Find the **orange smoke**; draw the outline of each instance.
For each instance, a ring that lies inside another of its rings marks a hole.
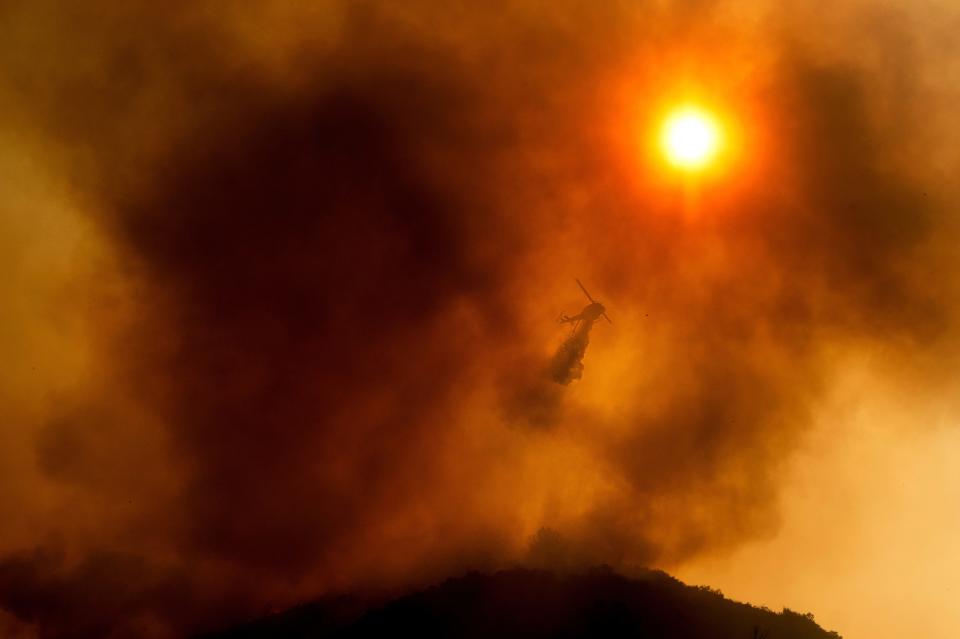
[[[955,266],[952,194],[932,164],[916,163],[913,145],[937,120],[911,116],[938,103],[903,79],[907,64],[856,65],[807,34],[807,20],[791,13],[768,25],[701,3],[632,8],[565,2],[550,11],[519,1],[497,11],[436,3],[334,3],[320,11],[271,2],[243,10],[203,4],[173,19],[142,4],[65,9],[53,2],[12,10],[0,89],[16,189],[3,200],[10,276],[2,285],[14,303],[4,340],[18,356],[2,378],[2,416],[13,432],[0,456],[12,477],[0,487],[0,517],[13,523],[0,534],[0,623],[43,636],[181,636],[338,589],[407,585],[466,570],[544,560],[529,546],[540,530],[561,541],[548,561],[567,568],[596,563],[681,569],[780,535],[781,518],[800,503],[783,471],[808,445],[846,360],[864,361],[884,372],[894,389],[908,377],[942,393],[954,372],[956,290],[944,274]],[[695,180],[664,163],[657,128],[680,98],[710,106],[722,128],[724,146]],[[543,375],[564,331],[554,319],[584,306],[573,278],[583,278],[617,321],[592,331],[581,380],[563,388]]]

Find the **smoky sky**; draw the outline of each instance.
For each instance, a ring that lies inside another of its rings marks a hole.
[[[782,33],[805,26],[781,24],[757,34],[729,29],[709,2],[628,9],[569,2],[542,12],[521,3],[457,10],[425,2],[405,7],[353,2],[304,13],[209,6],[174,16],[147,7],[10,9],[18,34],[4,52],[12,118],[37,141],[30,151],[61,179],[109,257],[78,273],[62,308],[83,318],[98,364],[94,380],[48,396],[28,437],[31,474],[16,483],[26,496],[70,504],[31,517],[32,542],[4,542],[0,564],[0,607],[44,637],[173,636],[214,626],[336,589],[411,584],[462,571],[524,561],[531,536],[542,528],[562,538],[563,564],[666,565],[776,533],[779,466],[802,441],[812,408],[829,382],[835,349],[881,349],[907,360],[952,338],[953,300],[940,243],[951,234],[944,198],[919,167],[905,168],[910,130],[923,124],[864,69],[829,58]],[[727,110],[738,111],[750,167],[700,187],[695,205],[630,141],[671,82],[670,63],[713,87],[736,75],[740,62],[725,57],[731,44],[766,60],[765,67],[723,89]],[[542,372],[563,335],[554,318],[583,306],[572,277],[580,276],[616,319],[593,328],[583,379],[561,389],[543,385]],[[903,46],[907,33],[881,46]],[[280,30],[251,28],[258,19]]]

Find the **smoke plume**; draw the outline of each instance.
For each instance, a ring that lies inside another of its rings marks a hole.
[[[0,456],[11,475],[0,490],[0,518],[19,521],[0,533],[0,608],[41,637],[180,636],[335,590],[419,583],[461,571],[523,562],[539,530],[556,531],[563,563],[671,566],[777,533],[780,466],[801,443],[840,353],[872,353],[937,385],[949,376],[927,354],[953,351],[956,291],[944,272],[956,267],[950,193],[940,185],[933,157],[918,163],[915,145],[928,131],[915,111],[921,89],[901,80],[912,61],[908,34],[874,36],[903,57],[879,70],[802,36],[807,18],[786,12],[748,21],[709,2],[605,4],[570,2],[461,6],[442,2],[231,5],[212,1],[175,14],[146,3],[26,3],[1,10],[12,34],[2,48],[6,167],[15,184],[4,199],[13,272],[4,296],[16,300],[4,344],[19,349],[0,389],[11,445]],[[693,185],[676,178],[646,146],[650,128],[673,97],[712,100],[739,142],[724,168]],[[583,303],[572,277],[582,276],[618,321],[570,350],[587,365],[583,377],[564,388],[543,373],[563,334],[552,318]]]

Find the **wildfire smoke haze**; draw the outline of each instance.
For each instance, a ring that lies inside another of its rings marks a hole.
[[[516,565],[659,567],[759,604],[807,608],[847,638],[904,636],[953,637],[960,626],[956,596],[957,455],[957,224],[955,95],[957,10],[947,5],[842,3],[828,20],[794,3],[477,3],[199,3],[170,12],[146,3],[40,1],[0,8],[7,35],[0,47],[0,157],[5,369],[0,374],[0,522],[0,634],[27,637],[173,637],[218,627],[325,593],[369,587],[404,588],[477,569]],[[665,161],[660,134],[664,114],[685,103],[706,104],[720,122],[724,148],[695,176]],[[616,323],[593,329],[581,379],[560,387],[543,374],[567,331],[555,317],[583,306],[576,276],[610,309]]]

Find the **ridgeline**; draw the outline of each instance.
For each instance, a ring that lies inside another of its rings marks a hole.
[[[527,638],[629,637],[638,639],[841,639],[837,633],[825,631],[816,624],[812,616],[785,610],[779,613],[726,599],[721,593],[707,588],[688,586],[662,572],[654,571],[630,579],[604,567],[577,574],[558,574],[538,570],[516,569],[487,574],[476,572],[389,600],[353,595],[332,596],[220,633],[205,635],[203,639],[345,639],[394,636],[400,637]]]

